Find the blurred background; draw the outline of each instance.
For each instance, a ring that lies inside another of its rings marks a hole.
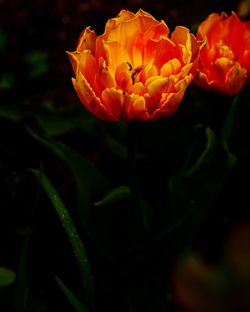
[[[79,298],[83,298],[74,256],[59,220],[50,203],[35,180],[27,169],[41,167],[56,185],[76,223],[80,227],[74,201],[75,184],[74,179],[64,164],[56,158],[27,132],[28,126],[68,145],[95,164],[114,186],[122,184],[126,171],[124,167],[126,145],[123,124],[104,123],[90,115],[80,103],[71,83],[73,72],[66,51],[74,51],[80,32],[90,25],[98,34],[102,33],[107,19],[116,16],[122,8],[135,12],[140,8],[150,13],[157,19],[165,20],[171,31],[178,25],[188,26],[194,33],[199,23],[210,13],[224,11],[229,14],[233,9],[244,19],[249,19],[250,7],[249,1],[211,1],[159,0],[149,1],[137,0],[117,1],[101,0],[79,1],[54,0],[12,1],[0,0],[0,189],[0,268],[0,311],[74,311],[55,282],[54,276],[58,275],[67,281]],[[133,291],[128,292],[128,277],[116,265],[99,254],[83,230],[81,234],[89,252],[98,294],[100,311],[192,311],[196,312],[217,311],[250,311],[250,239],[249,186],[249,120],[249,84],[243,91],[229,148],[237,157],[236,168],[217,183],[205,174],[202,181],[210,181],[210,186],[219,189],[213,202],[200,221],[190,246],[178,242],[186,233],[185,227],[170,239],[172,244],[167,240],[153,247],[148,254],[138,252],[132,262],[137,264],[131,270],[139,273],[133,275]],[[139,173],[145,185],[141,187],[141,192],[158,213],[165,198],[165,185],[175,183],[174,177],[177,173],[193,140],[195,129],[210,127],[217,136],[228,110],[231,99],[199,90],[193,84],[188,90],[180,109],[168,123],[161,122],[156,125],[143,125],[139,132],[139,150],[143,162],[139,166]],[[192,157],[196,157],[204,146],[204,134],[198,134],[198,149]],[[146,254],[151,259],[142,269],[137,270]],[[117,253],[121,252],[124,243],[116,240]],[[159,260],[159,265],[154,263],[155,256]],[[171,258],[165,258],[171,252]],[[215,167],[215,172],[221,172]]]

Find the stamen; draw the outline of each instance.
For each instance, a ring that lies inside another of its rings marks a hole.
[[[131,71],[133,67],[132,68],[131,62],[130,64],[127,60],[127,63],[129,67],[129,71]]]
[[[140,73],[140,72],[142,69],[142,67],[136,67],[138,68],[134,69],[133,73],[131,75],[132,80],[132,84],[136,83],[135,82],[135,78],[138,73]]]

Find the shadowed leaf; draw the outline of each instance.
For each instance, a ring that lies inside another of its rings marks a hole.
[[[83,305],[79,300],[66,286],[59,277],[55,277],[57,283],[61,289],[68,300],[74,308],[75,311],[78,312],[88,312],[87,308],[83,306]]]
[[[87,300],[89,304],[93,307],[95,303],[95,299],[92,273],[91,270],[86,252],[82,242],[75,226],[70,216],[59,195],[50,181],[41,171],[35,170],[31,170],[37,178],[42,185],[51,201],[64,227],[75,255],[80,271],[82,280],[86,293]]]
[[[0,288],[3,287],[9,286],[10,285],[14,282],[16,277],[15,272],[12,271],[12,270],[2,267],[0,267]]]

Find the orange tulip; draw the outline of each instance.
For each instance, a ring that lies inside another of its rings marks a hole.
[[[201,50],[198,68],[198,73],[195,80],[198,86],[208,89],[214,90],[229,95],[233,95],[239,92],[245,84],[248,78],[250,71],[250,22],[242,22],[233,11],[229,18],[225,13],[221,13],[221,15],[214,13],[208,16],[206,20],[201,23],[198,29],[197,38],[201,40],[206,40],[206,46]]]
[[[170,38],[167,25],[154,19],[151,15],[141,10],[134,14],[123,9],[118,16],[109,20],[106,25],[104,34],[98,36],[88,26],[81,34],[76,51],[69,54],[76,78],[71,79],[76,91],[83,105],[98,118],[109,121],[154,120],[168,117],[174,113],[182,100],[185,90],[192,80],[197,67],[199,52],[201,44],[185,27],[177,26]]]

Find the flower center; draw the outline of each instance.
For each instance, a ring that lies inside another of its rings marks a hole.
[[[137,67],[133,69],[133,65],[132,67],[131,63],[127,62],[128,66],[129,66],[129,70],[131,73],[132,84],[135,84],[136,80],[136,78],[143,68],[143,66],[142,65]]]
[[[220,42],[220,43],[216,45],[216,48],[218,52],[220,58],[221,57],[225,57],[231,60],[235,59],[234,58],[234,56],[233,52],[229,46],[223,42]]]

